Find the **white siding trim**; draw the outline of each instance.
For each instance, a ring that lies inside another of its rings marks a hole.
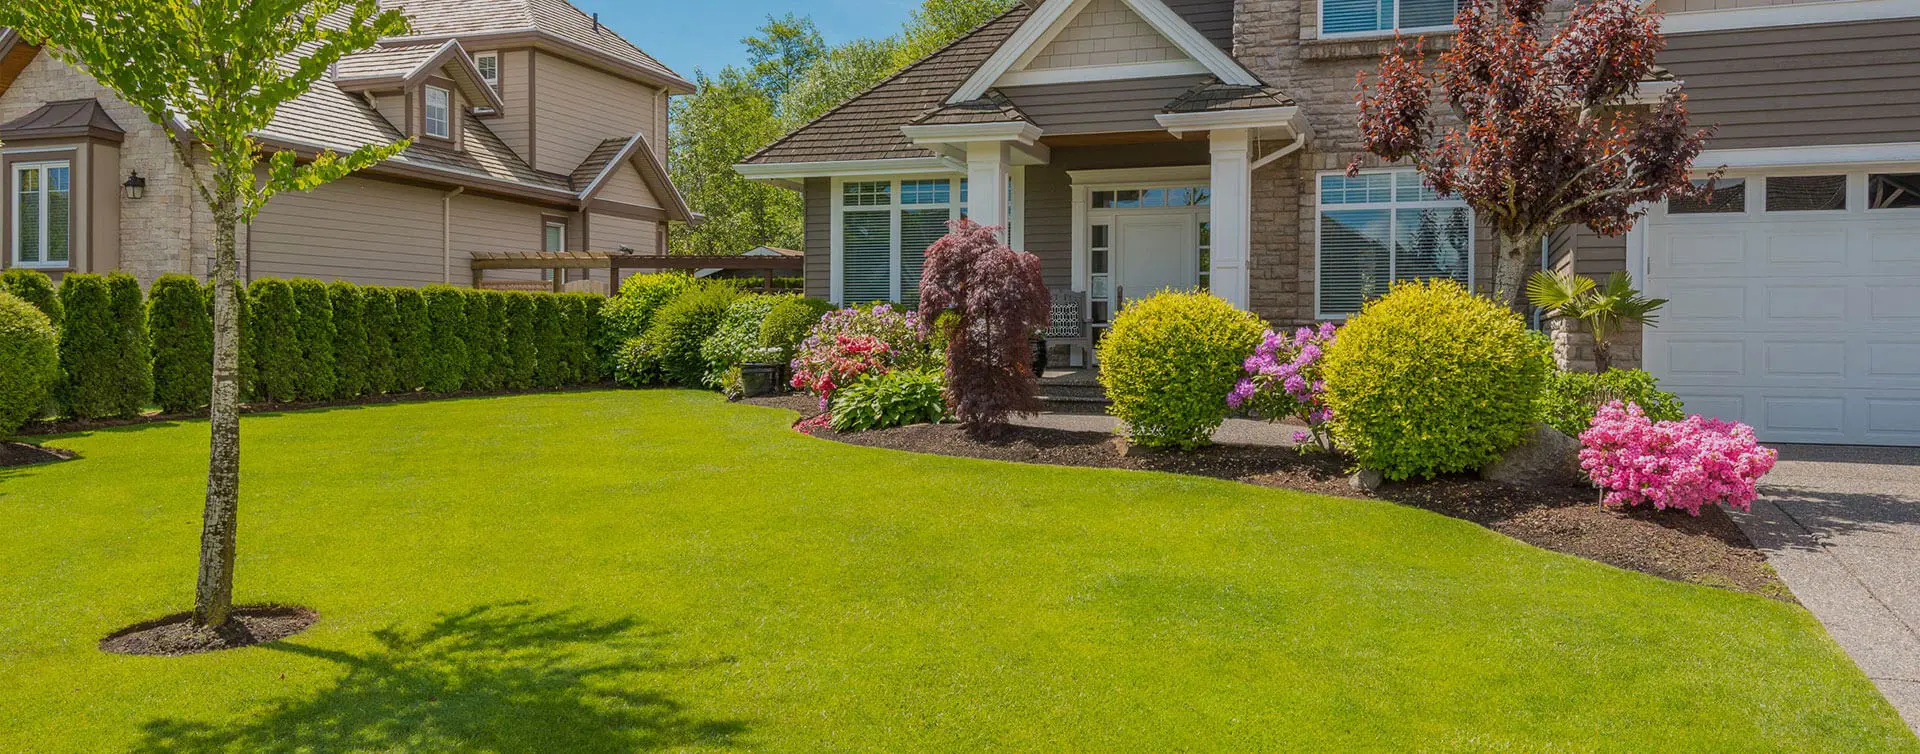
[[[1714,150],[1704,150],[1694,162],[1696,166],[1725,166],[1731,172],[1749,172],[1788,167],[1853,166],[1884,164],[1893,165],[1920,163],[1920,142],[1849,145],[1833,145]]]
[[[1662,32],[1676,34],[1757,28],[1885,20],[1920,16],[1920,0],[1844,0],[1837,2],[1826,2],[1669,13],[1663,19]]]
[[[997,86],[1021,86],[1156,78],[1185,75],[1203,75],[1211,72],[1206,66],[1194,60],[1167,61],[1015,71],[1011,71],[998,78]]]

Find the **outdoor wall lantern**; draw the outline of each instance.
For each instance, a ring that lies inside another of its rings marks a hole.
[[[146,188],[146,180],[138,175],[137,171],[133,171],[131,175],[123,184],[124,193],[127,199],[136,200],[143,198]]]

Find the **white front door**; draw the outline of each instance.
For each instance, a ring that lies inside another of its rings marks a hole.
[[[1184,213],[1123,215],[1117,217],[1117,255],[1119,284],[1126,299],[1140,299],[1164,289],[1188,290],[1197,284],[1198,216],[1190,212]]]

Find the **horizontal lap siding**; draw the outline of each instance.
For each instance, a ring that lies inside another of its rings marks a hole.
[[[635,167],[628,163],[617,168],[607,181],[595,198],[647,207],[660,208],[660,204]]]
[[[544,53],[536,53],[534,96],[535,118],[534,133],[535,168],[551,172],[570,173],[606,139],[628,137],[644,129],[651,144],[664,144],[664,139],[656,130],[654,90]]]
[[[1154,118],[1169,102],[1200,82],[1203,77],[1184,76],[1166,78],[1009,87],[1000,90],[1050,136],[1077,134],[1140,131],[1165,131]]]
[[[805,271],[804,269],[806,296],[828,300],[831,293],[831,181],[826,178],[808,178],[804,184],[805,221],[804,230]]]
[[[471,283],[470,260],[474,252],[531,252],[540,250],[544,244],[542,211],[539,207],[491,198],[463,194],[453,199],[453,282],[459,286]],[[487,279],[538,279],[540,273],[536,270],[490,270],[486,274]]]
[[[1222,50],[1232,53],[1234,0],[1167,0],[1164,4]]]
[[[1709,148],[1727,149],[1832,144],[1920,141],[1920,19],[1673,35],[1660,60],[1684,82],[1694,123],[1720,126]]]
[[[364,284],[416,286],[443,281],[440,193],[432,190],[358,178],[348,178],[307,193],[280,193],[264,208],[251,227],[250,278],[310,277],[325,280],[341,279]]]
[[[593,214],[589,218],[590,251],[617,251],[623,245],[640,254],[653,254],[657,252],[657,230],[655,221],[633,219],[603,214]]]

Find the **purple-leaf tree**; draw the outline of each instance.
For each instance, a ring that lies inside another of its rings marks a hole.
[[[920,287],[921,327],[939,327],[940,313],[951,311],[946,352],[946,395],[949,408],[969,433],[977,437],[995,436],[1003,430],[1011,414],[1036,412],[1039,408],[1036,378],[1032,371],[1031,334],[1047,320],[1051,306],[1036,256],[1010,249],[999,241],[997,229],[962,219],[949,224],[950,232],[927,250]]]
[[[1597,0],[1576,4],[1567,23],[1554,30],[1543,21],[1545,0],[1464,0],[1453,45],[1429,70],[1417,40],[1401,40],[1372,77],[1360,74],[1359,125],[1366,150],[1391,161],[1410,159],[1433,190],[1461,197],[1498,236],[1494,267],[1495,297],[1511,306],[1519,303],[1524,279],[1544,237],[1562,227],[1580,223],[1608,237],[1624,234],[1652,203],[1674,196],[1700,196],[1709,188],[1692,185],[1690,169],[1712,129],[1694,130],[1689,124],[1684,95],[1676,85],[1648,107],[1637,107],[1641,85],[1657,77],[1655,58],[1665,45],[1660,14],[1638,0]],[[1441,90],[1456,122],[1441,128],[1436,116],[1435,90]]]

